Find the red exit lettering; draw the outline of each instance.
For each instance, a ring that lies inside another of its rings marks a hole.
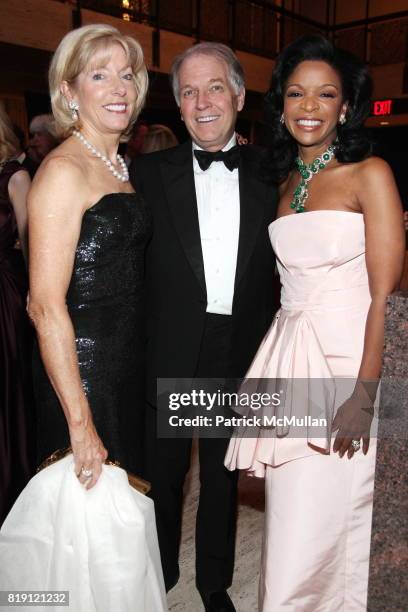
[[[375,116],[379,116],[390,115],[392,111],[392,100],[382,100],[380,101],[375,101],[373,105],[373,113]]]

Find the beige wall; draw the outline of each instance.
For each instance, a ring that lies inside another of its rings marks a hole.
[[[137,38],[144,51],[146,63],[150,68],[152,61],[152,28],[143,24],[137,24],[129,22],[104,14],[83,9],[81,12],[82,18],[82,25],[88,25],[98,23],[110,25],[119,29],[123,34]]]
[[[10,3],[0,0],[0,41],[7,43],[45,50],[53,51],[65,34],[72,30],[72,6],[50,0],[25,0],[20,3],[16,2]],[[81,10],[83,25],[94,23],[106,23],[117,27],[123,32],[137,38],[141,43],[145,52],[147,62],[151,64],[152,36],[152,29],[142,24],[130,23],[107,15],[86,10]]]
[[[167,73],[170,71],[171,64],[174,57],[188,48],[193,44],[193,39],[189,37],[169,32],[165,30],[160,30],[160,64],[159,71]]]
[[[71,28],[71,7],[51,0],[25,0],[21,5],[17,3],[7,10],[4,2],[0,2],[0,41],[30,47],[53,51],[61,39]],[[146,25],[127,22],[117,18],[87,10],[81,10],[83,26],[93,23],[104,23],[113,25],[126,34],[136,37],[143,47],[148,68],[165,73],[169,72],[172,61],[176,55],[192,45],[194,40],[189,37],[163,30],[160,31],[160,66],[152,67],[152,37],[153,29]],[[263,92],[268,88],[273,65],[273,61],[263,57],[242,52],[238,52],[247,76],[248,89]],[[46,27],[45,24],[52,24],[52,27]]]
[[[246,78],[246,87],[248,89],[264,93],[269,88],[271,76],[274,64],[273,60],[239,51],[237,51],[237,55],[243,66]]]
[[[64,34],[71,30],[71,14],[72,8],[64,4],[48,0],[29,0],[9,2],[2,0],[0,4],[0,41],[3,42],[51,51],[55,49]]]

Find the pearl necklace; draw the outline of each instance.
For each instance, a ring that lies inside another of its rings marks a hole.
[[[297,157],[295,160],[295,164],[302,178],[299,184],[293,194],[293,198],[290,207],[297,213],[305,212],[305,203],[309,195],[308,188],[308,184],[314,175],[318,173],[325,168],[335,155],[335,147],[331,144],[324,152],[323,154],[313,160],[312,164],[305,164],[301,158]]]
[[[116,170],[112,162],[104,155],[99,151],[77,130],[73,130],[73,135],[79,139],[86,147],[86,148],[92,152],[92,154],[101,159],[101,160],[118,180],[125,182],[129,181],[129,172],[123,157],[119,154],[115,155],[120,166],[122,171],[120,172]]]

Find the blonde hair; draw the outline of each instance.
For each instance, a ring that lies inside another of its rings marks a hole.
[[[0,101],[0,163],[3,163],[10,159],[17,157],[21,151],[20,150],[20,145],[17,137],[13,129],[11,121],[5,110],[4,106]]]
[[[123,136],[128,136],[144,104],[148,86],[148,77],[141,46],[134,38],[124,35],[117,29],[112,26],[103,24],[95,24],[82,27],[69,32],[61,41],[52,59],[49,71],[49,83],[52,109],[55,119],[57,133],[64,138],[71,133],[73,128],[80,128],[80,118],[74,120],[66,98],[61,91],[61,84],[65,81],[72,86],[78,76],[92,60],[96,53],[102,53],[100,66],[109,60],[109,47],[115,43],[121,45],[127,56],[134,75],[134,80],[137,92],[137,100],[128,128]]]
[[[143,145],[140,153],[150,153],[152,152],[170,148],[178,145],[178,141],[171,129],[166,126],[158,124],[154,124],[149,126],[147,134],[144,137]]]

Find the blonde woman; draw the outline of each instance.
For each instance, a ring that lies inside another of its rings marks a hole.
[[[27,434],[28,425],[27,414],[30,402],[27,376],[28,352],[28,327],[25,312],[27,285],[25,266],[21,250],[14,247],[19,237],[24,255],[26,253],[27,217],[26,200],[30,182],[29,176],[17,160],[20,153],[18,140],[13,131],[11,123],[1,104],[0,106],[0,526],[15,499],[30,477],[32,469]]]
[[[30,244],[30,296],[29,313],[37,330],[38,342],[44,368],[38,360],[35,372],[35,389],[38,401],[38,460],[42,460],[58,448],[71,445],[79,481],[91,489],[100,477],[102,465],[108,456],[132,472],[140,472],[140,416],[142,408],[143,353],[142,349],[143,273],[144,248],[151,231],[150,212],[129,183],[126,165],[117,151],[120,140],[125,138],[144,103],[148,81],[140,44],[109,26],[92,24],[71,32],[61,42],[52,60],[49,76],[52,107],[59,133],[67,139],[47,156],[36,176],[29,200]]]
[[[30,290],[29,313],[37,331],[39,352],[35,360],[35,387],[38,403],[38,460],[70,444],[73,452],[33,477],[6,519],[0,534],[0,589],[17,590],[23,587],[41,591],[64,590],[70,593],[70,606],[78,612],[119,610],[123,612],[164,612],[167,608],[155,525],[153,501],[131,488],[123,471],[103,464],[108,456],[129,471],[138,471],[139,417],[143,403],[143,336],[142,332],[144,247],[152,229],[149,210],[129,184],[126,165],[117,152],[119,142],[131,127],[144,103],[148,81],[140,44],[108,25],[89,25],[70,32],[63,38],[52,60],[49,75],[52,107],[57,127],[65,141],[45,158],[34,180],[28,203],[30,238]]]

